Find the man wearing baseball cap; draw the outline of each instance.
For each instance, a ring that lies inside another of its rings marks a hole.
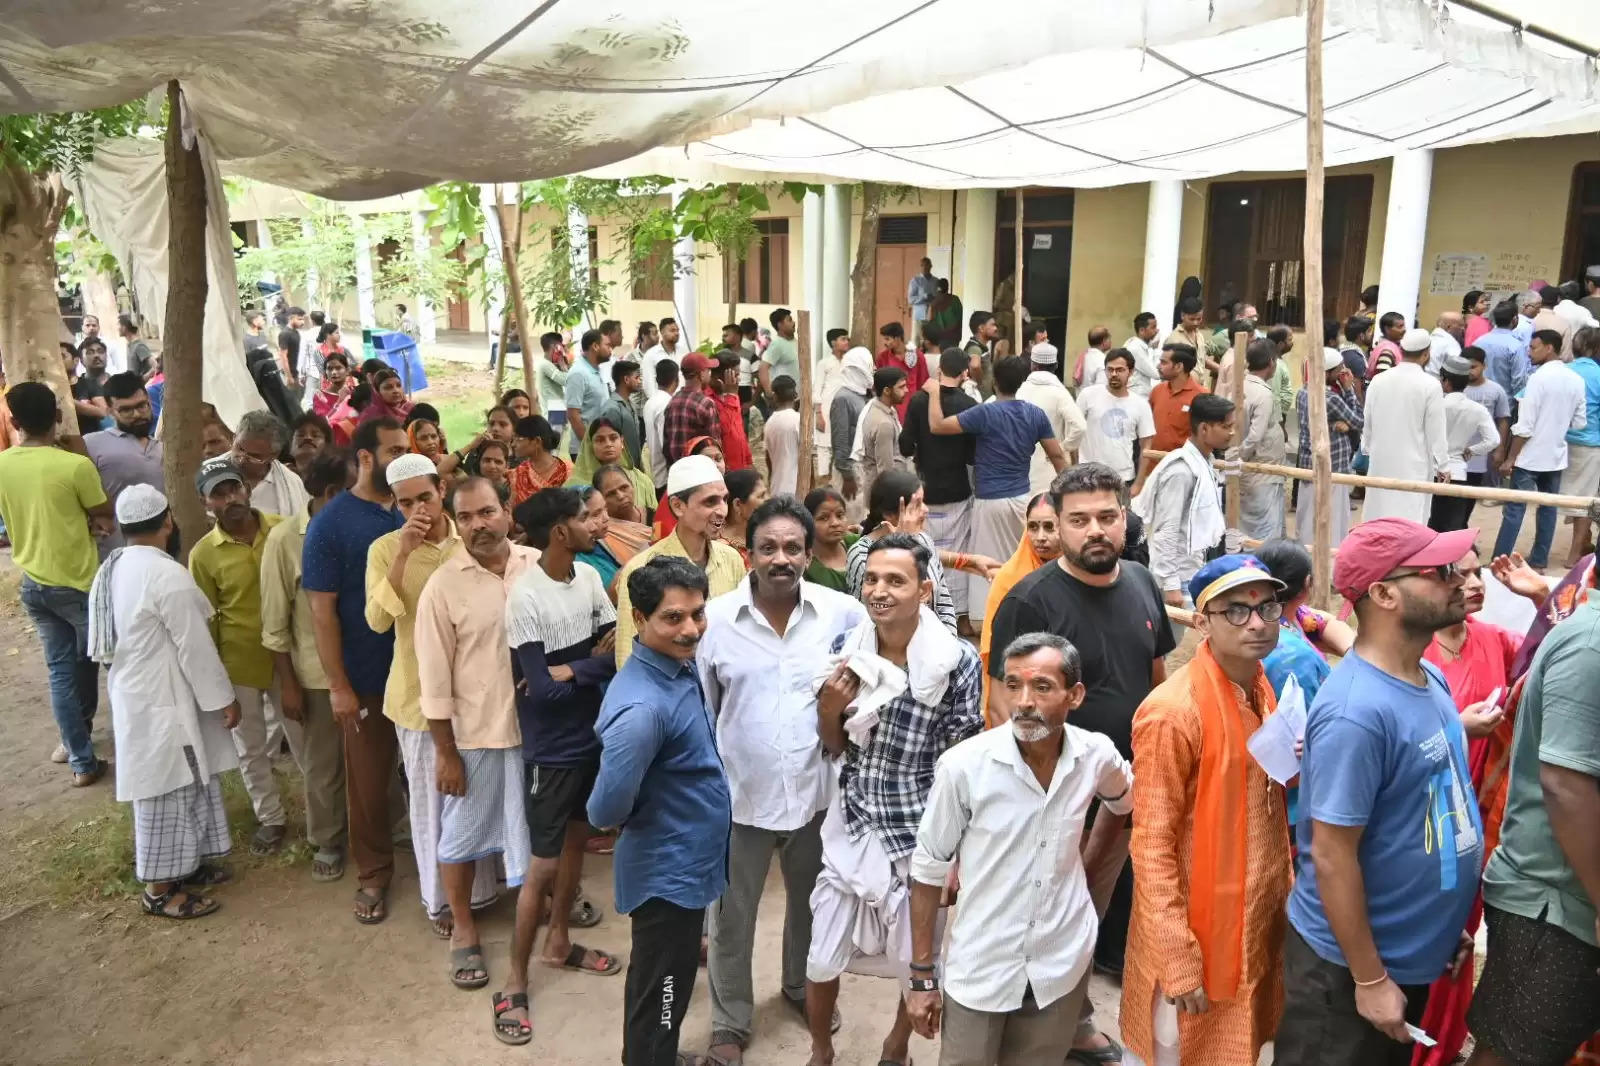
[[[1449,463],[1442,392],[1438,382],[1423,369],[1430,357],[1429,334],[1419,329],[1409,330],[1399,339],[1400,358],[1393,368],[1373,377],[1366,394],[1361,449],[1369,458],[1371,476],[1426,482],[1449,480]],[[1430,495],[1402,490],[1368,488],[1362,517],[1368,520],[1387,517],[1402,517],[1418,523],[1427,521],[1431,507]]]
[[[1309,710],[1299,788],[1298,871],[1289,902],[1284,962],[1285,1008],[1274,1046],[1278,1061],[1332,1066],[1403,1066],[1411,1061],[1412,1026],[1424,1015],[1430,983],[1470,958],[1472,943],[1462,932],[1477,890],[1483,862],[1482,824],[1471,782],[1463,726],[1443,675],[1421,657],[1436,630],[1462,622],[1467,610],[1457,562],[1474,543],[1473,529],[1439,533],[1404,518],[1384,518],[1357,525],[1339,548],[1333,584],[1357,612],[1358,633],[1354,646],[1324,682]]]
[[[1184,1016],[1182,1045],[1185,1061],[1253,1063],[1271,1034],[1282,1004],[1283,907],[1291,886],[1291,853],[1282,827],[1287,817],[1285,795],[1247,751],[1247,742],[1277,705],[1261,662],[1277,646],[1284,585],[1253,555],[1234,554],[1206,563],[1188,583],[1202,640],[1192,659],[1148,695],[1133,719],[1134,809],[1130,854],[1134,870],[1134,897],[1129,925],[1120,1017],[1123,1040],[1145,1062],[1158,1061],[1156,1016],[1174,1010]]]
[[[710,377],[717,365],[701,353],[689,352],[681,362],[683,385],[668,403],[663,415],[663,437],[665,457],[669,466],[684,457],[688,443],[698,437],[707,436],[721,445],[721,424],[719,411],[715,398],[708,392]]]

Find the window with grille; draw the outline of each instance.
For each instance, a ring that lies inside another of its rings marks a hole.
[[[927,243],[927,215],[909,215],[881,216],[879,222],[879,233],[878,242],[882,245],[914,245]]]
[[[736,263],[730,258],[724,258],[724,299],[735,303],[784,304],[788,301],[789,222],[787,218],[754,220],[759,237],[753,241],[742,262]]]

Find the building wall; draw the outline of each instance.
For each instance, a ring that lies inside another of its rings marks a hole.
[[[1082,189],[1075,191],[1072,233],[1072,254],[1066,335],[1065,369],[1070,374],[1086,344],[1087,332],[1097,324],[1110,328],[1114,346],[1132,334],[1132,319],[1138,312],[1143,277],[1148,185],[1139,184],[1095,189]],[[1192,198],[1186,193],[1186,215]]]

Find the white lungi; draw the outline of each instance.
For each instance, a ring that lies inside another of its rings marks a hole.
[[[509,887],[521,886],[531,857],[527,824],[522,753],[520,748],[459,750],[465,769],[466,789],[465,796],[442,796],[438,856],[438,862],[456,864],[501,857]]]
[[[926,530],[938,549],[963,553],[971,551],[973,498],[969,497],[961,502],[929,505],[926,522]],[[970,590],[971,576],[964,572],[945,569],[945,582],[958,616],[968,613],[971,601]]]
[[[412,730],[396,725],[396,729],[409,791],[411,835],[423,906],[430,919],[437,919],[450,909],[439,873],[438,862],[443,800],[436,786],[436,753],[431,733]],[[478,861],[472,889],[471,906],[475,909],[493,903],[497,897],[497,861],[493,855]]]
[[[1014,497],[995,499],[975,499],[973,506],[972,534],[970,551],[1003,562],[1018,549],[1025,526],[1028,495]],[[969,574],[968,616],[974,628],[980,628],[983,620],[999,604],[987,605],[990,584],[987,579]]]

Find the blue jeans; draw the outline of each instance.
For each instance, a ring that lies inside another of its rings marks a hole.
[[[88,627],[88,594],[75,588],[40,585],[24,575],[21,585],[21,600],[39,634],[48,670],[52,709],[73,773],[88,773],[98,765],[91,741],[91,729],[98,702],[98,674],[96,664],[87,657]]]
[[[1549,506],[1538,506],[1536,514],[1535,540],[1527,560],[1534,568],[1547,567],[1557,520],[1557,508]],[[1520,502],[1505,502],[1502,507],[1502,524],[1495,543],[1494,556],[1508,554],[1514,550],[1524,516],[1526,505]],[[1561,487],[1562,471],[1532,471],[1517,467],[1513,469],[1510,486],[1513,490],[1558,493]]]

